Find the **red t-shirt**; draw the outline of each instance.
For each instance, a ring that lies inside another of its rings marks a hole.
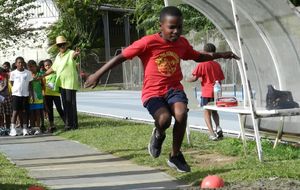
[[[203,62],[198,64],[196,68],[194,70],[192,74],[193,75],[199,78],[202,78],[201,86],[202,88],[202,97],[211,98],[215,97],[214,96],[213,88],[214,88],[215,81],[221,81],[225,79],[223,72],[219,63],[215,61],[209,61],[207,62]]]
[[[144,77],[142,93],[142,102],[145,103],[149,99],[153,97],[161,97],[165,95],[169,89],[173,88],[176,89],[183,90],[183,86],[180,82],[183,78],[180,65],[180,59],[187,60],[196,60],[200,57],[200,53],[194,50],[192,46],[189,43],[184,37],[180,37],[176,42],[170,42],[165,40],[158,34],[149,35],[142,38],[136,41],[131,45],[123,50],[122,55],[127,59],[131,59],[136,56],[140,58],[143,64],[144,70]]]

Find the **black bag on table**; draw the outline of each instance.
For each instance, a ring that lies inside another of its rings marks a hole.
[[[278,109],[284,109],[299,108],[299,104],[293,100],[292,93],[289,91],[282,91],[274,89],[275,88],[271,85],[268,85],[268,90],[266,98],[266,108],[267,110]]]

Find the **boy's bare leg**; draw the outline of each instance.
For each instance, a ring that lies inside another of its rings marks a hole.
[[[161,148],[164,140],[166,136],[165,134],[165,130],[170,126],[172,117],[170,112],[167,107],[162,107],[157,110],[156,111],[153,117],[155,120],[155,128],[153,131],[150,141],[148,145],[148,150],[150,155],[155,158],[159,157],[161,152]]]
[[[16,123],[18,112],[14,110],[12,114],[11,121],[12,124],[16,124]]]
[[[35,113],[35,119],[36,127],[37,127],[41,128],[41,115],[44,113],[40,111],[42,110],[36,110],[34,111]]]
[[[170,112],[167,107],[161,107],[155,112],[154,117],[155,122],[155,126],[159,134],[164,134],[166,129],[171,125],[171,122],[172,116]]]
[[[223,132],[221,127],[220,126],[219,120],[219,116],[217,111],[212,111],[212,116],[216,126],[216,131],[218,138],[222,138],[223,136]]]
[[[167,163],[169,166],[175,169],[179,172],[190,172],[191,170],[190,166],[186,162],[184,157],[180,150],[182,145],[183,139],[184,138],[187,121],[187,104],[182,102],[175,102],[171,107],[172,113],[175,119],[175,122],[173,130],[173,142],[172,151],[169,156]]]
[[[25,115],[24,116],[25,112],[23,111],[18,111],[18,116],[20,124],[21,129],[22,128],[24,123]]]
[[[1,113],[0,116],[0,127],[4,127],[4,114]]]
[[[204,118],[210,134],[211,135],[215,136],[212,126],[211,115],[211,111],[205,109],[204,112]]]
[[[180,151],[181,147],[184,137],[186,128],[187,120],[187,104],[182,102],[175,102],[171,107],[172,113],[175,119],[175,123],[173,129],[173,145],[172,149],[171,156],[177,155]]]
[[[28,114],[30,115],[29,119],[30,127],[32,128],[36,127],[35,123],[36,125],[35,120],[35,115],[34,111],[30,111],[32,112]]]
[[[8,134],[11,136],[15,136],[17,135],[16,128],[16,124],[18,113],[18,111],[14,110],[12,114],[11,121],[10,133]]]
[[[5,116],[5,124],[7,129],[11,128],[10,127],[11,121],[11,116],[12,115],[8,114],[6,115]]]
[[[212,111],[212,117],[216,126],[219,126],[219,116],[217,111]]]

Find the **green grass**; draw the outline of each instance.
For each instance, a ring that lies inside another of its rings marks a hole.
[[[184,142],[182,150],[188,162],[192,168],[192,172],[181,174],[169,168],[166,163],[171,145],[171,128],[167,132],[167,137],[163,147],[162,154],[159,158],[154,159],[148,155],[147,146],[152,129],[152,125],[134,123],[126,121],[100,118],[79,114],[79,121],[80,129],[78,130],[67,132],[58,131],[57,134],[66,138],[78,141],[96,148],[101,151],[108,152],[123,158],[129,159],[138,164],[150,166],[164,171],[175,177],[188,183],[196,184],[207,175],[215,174],[221,176],[227,183],[248,182],[272,177],[300,179],[300,149],[286,145],[279,145],[275,150],[269,141],[263,140],[262,143],[264,154],[264,163],[259,162],[257,158],[255,142],[247,141],[248,146],[245,154],[241,140],[232,138],[225,138],[221,141],[213,142],[208,140],[207,135],[196,132],[192,132],[191,136],[193,143],[193,147]]]
[[[0,154],[0,189],[3,190],[26,190],[31,186],[35,184],[38,184],[38,181],[29,177],[28,178],[28,174],[27,170],[17,167],[6,159],[4,155]]]

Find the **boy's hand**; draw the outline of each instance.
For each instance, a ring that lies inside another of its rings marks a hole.
[[[80,49],[77,47],[75,50],[74,55],[73,53],[73,58],[74,58],[78,57],[80,53]]]
[[[32,79],[34,80],[39,80],[43,79],[43,76],[37,76]]]
[[[88,76],[85,83],[84,84],[84,88],[90,88],[88,87],[94,88],[98,85],[99,81],[99,78],[94,74],[92,74]]]
[[[230,52],[224,52],[220,53],[222,58],[227,59],[233,59],[240,60],[240,57],[239,57],[235,54],[233,52],[229,51]]]

